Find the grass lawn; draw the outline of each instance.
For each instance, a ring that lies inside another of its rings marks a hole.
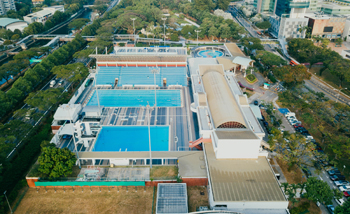
[[[208,195],[207,188],[203,186],[190,186],[188,187],[187,188],[188,198],[189,212],[195,212],[197,207],[202,206],[209,206]],[[201,195],[200,193],[201,191],[204,192],[204,195]]]
[[[128,187],[128,192],[126,191],[126,187],[119,187],[119,193],[116,188],[111,188],[109,193],[107,187],[101,187],[102,191],[100,193],[99,188],[93,187],[91,193],[90,188],[83,188],[85,192],[82,192],[81,188],[76,188],[74,193],[71,188],[66,188],[66,192],[64,193],[63,189],[57,189],[57,193],[55,193],[54,189],[50,188],[46,194],[44,188],[40,189],[38,194],[35,188],[30,188],[22,200],[15,213],[48,213],[52,214],[61,213],[129,213],[140,214],[138,213],[147,214],[152,213],[153,187],[138,187],[137,192],[135,192],[135,187]]]
[[[304,176],[302,179],[303,174],[301,170],[301,169],[296,166],[294,166],[289,172],[288,170],[288,166],[286,162],[277,158],[276,159],[278,164],[282,170],[284,175],[286,178],[288,183],[291,184],[295,184],[303,182],[306,182],[306,178]]]
[[[178,174],[178,168],[175,166],[153,166],[151,170],[150,171],[150,178],[159,178],[172,179],[176,179],[176,178]]]

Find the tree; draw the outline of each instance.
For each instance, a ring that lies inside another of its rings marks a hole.
[[[24,59],[28,59],[28,60],[34,57],[34,56],[38,56],[40,55],[36,52],[31,50],[26,50],[22,51],[14,56],[13,59],[21,60]]]
[[[76,19],[73,21],[69,23],[68,27],[72,29],[77,30],[81,29],[84,25],[90,21],[89,19],[83,18],[80,18]]]
[[[16,34],[15,34],[11,36],[11,40],[18,40],[20,37],[20,35]]]
[[[230,0],[218,0],[217,3],[216,7],[225,11],[227,10],[230,2]]]
[[[171,41],[179,41],[179,37],[177,33],[172,33],[170,37]]]
[[[350,213],[350,201],[348,200],[341,206],[339,206],[335,207],[334,214],[346,214]]]
[[[272,128],[271,132],[272,132],[273,136],[269,136],[268,142],[270,145],[272,150],[276,150],[276,151],[281,159],[287,162],[288,166],[288,170],[291,170],[294,165],[300,167],[303,165],[309,165],[305,157],[313,158],[313,150],[315,149],[315,145],[311,143],[306,142],[305,138],[299,134],[290,134],[286,133],[286,132],[282,134],[277,128]]]
[[[8,96],[5,92],[1,91],[0,92],[0,117],[4,116],[6,112],[10,109],[11,105],[12,104],[8,98]]]
[[[302,65],[298,65],[294,66],[286,65],[287,66],[279,67],[275,68],[273,71],[274,75],[279,79],[285,83],[287,87],[294,87],[296,86],[304,83],[304,80],[308,80],[311,78],[311,74],[308,72],[306,67]]]
[[[51,106],[55,104],[60,101],[60,96],[62,93],[62,88],[51,88],[51,89],[35,92],[30,93],[24,101],[27,104],[32,107],[36,107],[40,110],[45,111]]]
[[[271,23],[268,21],[265,21],[261,22],[254,24],[259,28],[265,30],[271,27]]]
[[[213,9],[214,9],[215,5],[212,0],[195,0],[194,2],[195,8],[199,11],[209,11]]]
[[[81,63],[74,63],[74,64],[55,66],[51,71],[52,73],[57,75],[57,78],[61,78],[66,79],[71,82],[79,81],[83,79],[88,73],[88,69]]]
[[[315,177],[310,177],[307,179],[305,191],[306,189],[306,197],[310,200],[316,203],[319,202],[326,205],[331,204],[332,204],[332,199],[335,194],[336,189],[331,189],[327,182],[320,180]]]
[[[13,87],[14,87],[18,89],[24,93],[24,95],[27,95],[32,89],[33,88],[31,82],[22,77],[20,77],[14,82]]]
[[[50,177],[55,178],[66,176],[70,175],[72,173],[72,169],[77,159],[76,158],[73,152],[72,152],[67,148],[62,148],[64,149],[53,147],[42,147],[42,152],[38,159],[39,163],[39,166],[38,171],[39,171]]]
[[[241,44],[249,49],[249,51],[256,50],[264,50],[264,46],[261,44],[261,40],[259,38],[249,37],[245,37],[240,40]]]
[[[42,33],[45,29],[42,23],[38,22],[34,22],[30,24],[24,29],[24,34],[27,35],[37,34]]]
[[[284,60],[280,57],[279,56],[267,51],[258,50],[257,52],[256,50],[256,58],[259,59],[260,62],[269,69],[273,66],[287,65],[285,64],[287,64],[285,60]]]

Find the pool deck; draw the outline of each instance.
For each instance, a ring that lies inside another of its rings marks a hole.
[[[176,89],[180,89],[181,93],[181,107],[160,107],[151,109],[150,120],[150,125],[168,125],[170,130],[169,137],[170,140],[169,145],[169,151],[189,151],[189,141],[194,141],[196,137],[194,126],[193,115],[192,111],[190,110],[191,98],[188,87],[176,87]],[[104,109],[100,123],[103,126],[148,126],[148,110],[144,107],[110,107]],[[66,147],[73,151],[75,150],[72,140],[64,140],[59,146],[61,149]],[[88,152],[92,150],[95,140],[94,140],[87,149],[82,144],[78,144],[77,147],[78,152]]]

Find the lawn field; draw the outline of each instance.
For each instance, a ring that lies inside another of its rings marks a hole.
[[[54,188],[47,188],[47,194],[44,188],[41,188],[37,194],[36,188],[30,188],[22,200],[15,213],[17,214],[24,213],[32,214],[37,213],[48,213],[52,214],[65,213],[111,213],[146,214],[152,214],[152,209],[153,194],[154,188],[152,187],[138,187],[137,192],[135,192],[135,187],[128,187],[128,192],[125,187],[111,188],[109,193],[107,187],[102,187],[100,192],[99,188],[94,187],[91,192],[90,188],[83,187],[83,193],[81,187],[75,187],[73,192],[72,188],[66,188],[64,193],[63,188],[56,188],[56,194]]]

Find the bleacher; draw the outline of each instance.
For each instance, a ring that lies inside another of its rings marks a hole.
[[[154,76],[151,72],[150,67],[99,67],[98,70],[96,85],[110,85],[114,86],[115,78],[118,78],[118,86],[129,85],[154,85]],[[178,85],[187,86],[187,67],[159,67],[160,73],[156,75],[156,84],[160,86],[163,85],[163,78],[166,78],[167,85]]]

